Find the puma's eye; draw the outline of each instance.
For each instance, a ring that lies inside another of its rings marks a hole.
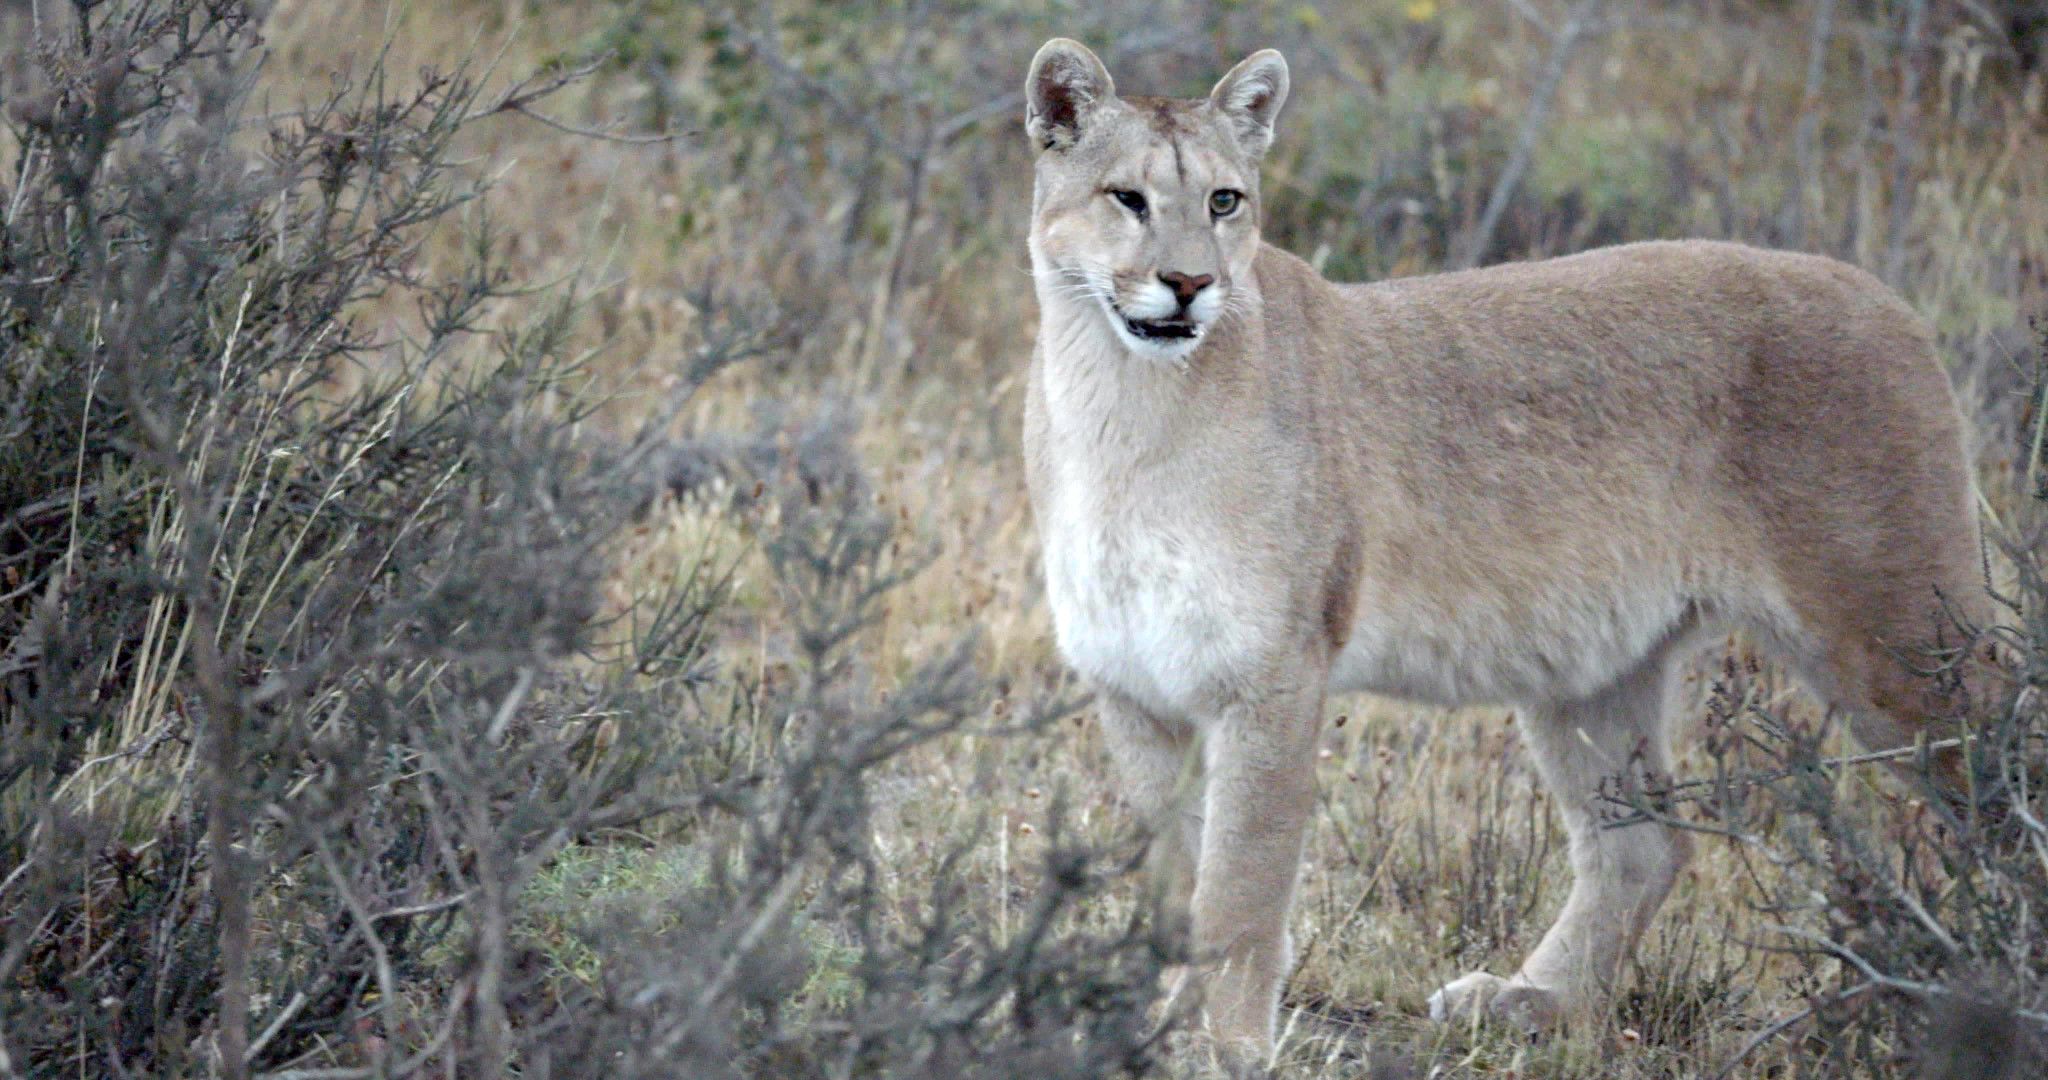
[[[1147,204],[1142,194],[1135,191],[1124,189],[1112,189],[1107,193],[1120,204],[1141,218],[1145,217],[1147,210]]]
[[[1242,193],[1229,189],[1220,189],[1213,192],[1209,199],[1209,208],[1214,217],[1220,218],[1229,216],[1237,210],[1242,200]]]

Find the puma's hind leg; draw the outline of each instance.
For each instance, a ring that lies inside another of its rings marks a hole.
[[[1786,621],[1793,628],[1776,636],[1810,691],[1846,714],[1851,731],[1866,750],[1879,752],[1908,749],[1920,740],[1937,741],[1965,735],[1966,699],[1955,691],[1984,693],[1998,662],[1987,655],[1994,642],[1972,637],[1997,625],[2001,615],[1990,593],[1972,505],[1965,501],[1951,513],[1929,513],[1895,520],[1887,544],[1847,559],[1839,552],[1798,549],[1778,558],[1780,578],[1796,585],[1788,591]],[[1935,752],[1936,780],[1960,790],[1964,754],[1952,746]],[[1968,477],[1960,474],[1946,481],[1954,490],[1969,491]],[[1902,773],[1916,769],[1912,755],[1892,759]]]
[[[1986,672],[1996,663],[1985,658],[1989,644],[1967,640],[1970,633],[1991,624],[1989,597],[1981,591],[1952,600],[1929,589],[1916,605],[1885,594],[1850,618],[1825,608],[1808,617],[1834,631],[1797,664],[1803,681],[1821,698],[1844,713],[1857,742],[1870,752],[1902,751],[1889,763],[1905,775],[1918,770],[1916,755],[1902,753],[1923,740],[1935,746],[1930,754],[1935,782],[1960,796],[1964,786],[1965,752],[1951,741],[1967,735],[1967,694],[1984,692]]]
[[[1611,819],[1627,810],[1602,801],[1602,783],[1622,774],[1669,776],[1670,754],[1667,720],[1675,649],[1666,645],[1601,692],[1581,700],[1554,703],[1521,711],[1521,735],[1563,819],[1575,881],[1557,920],[1514,975],[1504,978],[1485,972],[1471,973],[1444,986],[1428,999],[1431,1016],[1439,1021],[1488,1014],[1539,1029],[1603,999],[1632,947],[1665,898],[1689,854],[1689,838],[1669,825],[1646,821],[1612,828]]]

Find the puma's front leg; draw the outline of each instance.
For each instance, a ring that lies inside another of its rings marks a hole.
[[[1227,1047],[1264,1053],[1271,1048],[1280,992],[1292,962],[1287,919],[1301,863],[1305,829],[1314,805],[1314,747],[1323,705],[1320,683],[1226,707],[1205,729],[1204,829],[1192,906],[1194,947],[1206,977],[1205,1010],[1209,1028]]]
[[[1199,779],[1192,728],[1183,721],[1163,720],[1122,695],[1106,689],[1099,691],[1098,712],[1104,740],[1122,787],[1122,799],[1151,832],[1150,868],[1168,916],[1177,919],[1188,918],[1202,830],[1199,808],[1192,803]]]

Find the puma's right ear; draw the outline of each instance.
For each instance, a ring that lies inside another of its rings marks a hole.
[[[1073,144],[1088,113],[1114,98],[1114,84],[1100,60],[1084,46],[1067,38],[1054,38],[1041,47],[1032,62],[1025,89],[1027,132],[1039,150],[1063,149]]]

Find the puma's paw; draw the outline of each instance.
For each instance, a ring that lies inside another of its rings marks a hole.
[[[1509,1021],[1532,1033],[1547,1030],[1555,1026],[1562,1015],[1562,1000],[1552,991],[1517,980],[1504,979],[1485,972],[1473,972],[1453,981],[1430,996],[1428,1006],[1431,1019],[1439,1022],[1468,1021],[1475,1016]]]

